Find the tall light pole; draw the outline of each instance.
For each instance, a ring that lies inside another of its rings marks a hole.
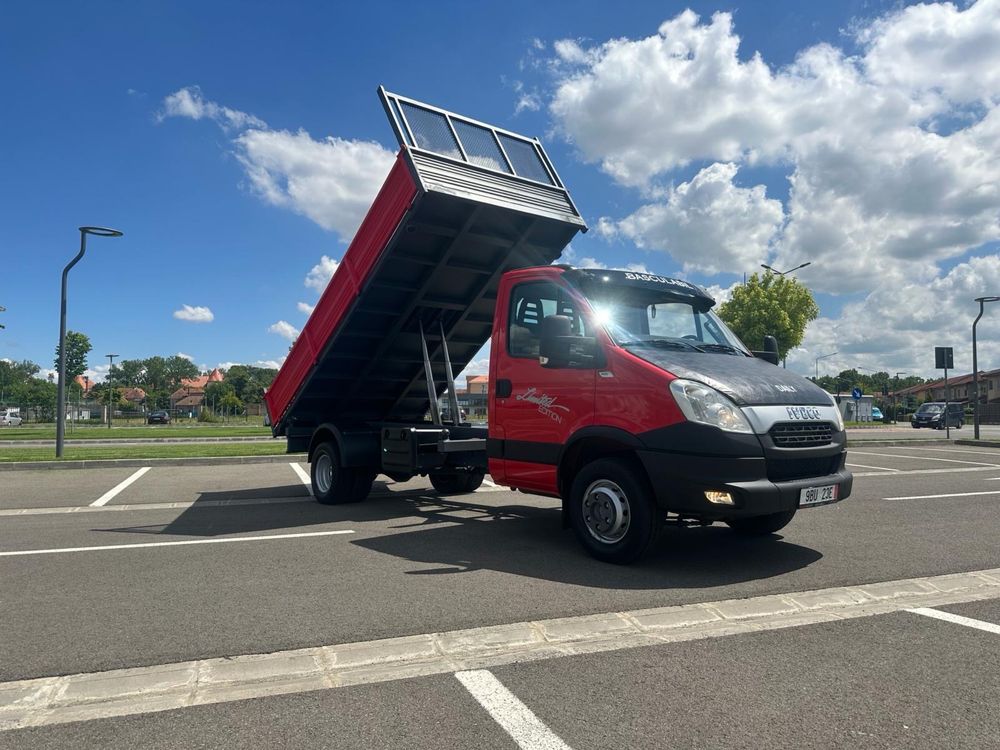
[[[897,401],[899,380],[899,376],[907,373],[901,371],[895,373],[895,386],[893,394],[893,423],[897,423]]]
[[[791,269],[784,271],[780,271],[767,264],[761,264],[761,267],[769,271],[770,272],[780,276],[784,276],[807,266],[811,265],[811,261],[807,261]]]
[[[979,321],[983,317],[985,303],[1000,301],[1000,296],[987,296],[974,299],[979,302],[980,308],[979,314],[974,321],[972,331],[973,357],[973,368],[974,424],[974,439],[979,439],[980,435],[980,405],[978,372],[977,349],[976,328]]]
[[[120,237],[123,233],[118,230],[100,227],[83,226],[79,228],[81,239],[79,252],[62,271],[59,350],[56,441],[56,458],[62,458],[65,428],[66,350],[65,352],[66,340],[67,278],[70,270],[85,255],[87,235],[91,235],[106,237]]]
[[[107,383],[108,417],[108,428],[111,429],[112,425],[113,403],[112,399],[117,400],[114,395],[111,371],[113,367],[113,359],[120,355],[113,353],[104,355],[109,359],[109,370]]]
[[[822,355],[815,358],[815,373],[814,380],[818,380],[818,363],[820,360],[828,358],[834,356],[840,352],[835,352]]]

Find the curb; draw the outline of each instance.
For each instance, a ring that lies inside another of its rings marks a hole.
[[[969,446],[991,447],[1000,448],[1000,441],[996,440],[982,439],[978,440],[972,439],[958,439],[953,442],[958,445]]]
[[[0,473],[7,471],[34,470],[88,469],[103,468],[128,467],[199,466],[284,463],[306,460],[306,453],[287,453],[278,455],[252,456],[190,457],[180,458],[143,458],[48,461],[0,462]]]

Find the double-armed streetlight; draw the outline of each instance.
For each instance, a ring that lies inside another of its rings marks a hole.
[[[776,275],[785,276],[804,267],[811,265],[811,261],[807,261],[791,269],[784,271],[780,271],[767,264],[761,264],[761,267]]]
[[[815,373],[814,380],[818,380],[818,363],[820,360],[828,358],[839,354],[839,352],[833,352],[827,354],[821,355],[815,358]]]
[[[984,313],[985,303],[1000,301],[1000,296],[986,296],[974,299],[980,306],[979,314],[974,321],[972,331],[973,357],[973,386],[974,408],[973,416],[974,424],[974,438],[978,440],[980,436],[980,404],[978,370],[976,329],[977,325]]]
[[[122,231],[101,227],[84,226],[79,228],[81,239],[79,252],[62,271],[59,351],[56,438],[56,458],[62,458],[65,428],[66,348],[67,277],[70,269],[85,256],[87,235],[92,235],[106,237],[119,237],[123,235]]]

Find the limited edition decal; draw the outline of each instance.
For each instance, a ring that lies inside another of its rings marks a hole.
[[[569,412],[569,408],[565,406],[556,403],[557,397],[538,393],[536,387],[530,387],[523,393],[517,395],[515,400],[529,402],[537,405],[538,412],[548,417],[557,423],[561,423],[564,416],[555,410],[560,410],[564,412]]]

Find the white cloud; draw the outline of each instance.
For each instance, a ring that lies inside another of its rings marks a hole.
[[[267,203],[289,209],[308,218],[346,242],[351,239],[392,165],[394,153],[375,142],[328,137],[316,141],[304,129],[296,132],[269,128],[266,123],[253,115],[226,107],[205,98],[197,86],[181,88],[165,98],[158,119],[181,117],[197,120],[210,119],[232,135],[233,148],[254,192]]]
[[[925,284],[918,281],[899,285],[880,285],[862,301],[846,305],[838,319],[820,318],[810,323],[801,348],[789,354],[788,365],[808,374],[814,373],[815,358],[825,353],[840,352],[820,365],[828,374],[852,367],[862,367],[890,372],[900,371],[926,377],[941,377],[934,367],[934,346],[953,346],[957,374],[971,372],[971,325],[979,309],[973,298],[996,292],[1000,287],[1000,254],[970,258],[957,265],[948,273]],[[980,322],[977,332],[980,369],[1000,368],[1000,310],[991,310]]]
[[[181,352],[177,352],[176,356],[186,359],[189,361],[194,362],[194,357],[191,355]]]
[[[268,327],[268,332],[276,334],[290,341],[294,341],[299,334],[299,330],[286,321],[280,320]]]
[[[297,302],[297,307],[299,311],[306,315],[310,315],[316,307],[305,302]]]
[[[312,288],[321,293],[323,292],[339,266],[339,261],[323,255],[319,263],[312,268],[305,277],[304,284],[307,287]]]
[[[716,163],[702,170],[690,181],[668,190],[663,201],[646,205],[616,224],[611,234],[620,234],[632,240],[638,247],[665,251],[682,263],[686,271],[699,271],[712,274],[744,268],[755,268],[768,257],[768,248],[783,223],[783,209],[780,201],[766,198],[764,187],[739,188],[733,182],[737,172],[737,165]],[[607,236],[609,232],[607,220],[598,223],[598,232]]]
[[[185,304],[179,309],[173,312],[173,317],[176,319],[196,323],[206,323],[214,321],[214,313],[207,306],[193,306]]]
[[[267,123],[252,115],[217,104],[204,98],[198,86],[188,86],[169,95],[164,99],[162,111],[157,115],[160,121],[170,117],[182,117],[198,120],[207,118],[228,129],[265,128]]]
[[[248,130],[235,139],[237,156],[257,194],[268,203],[290,209],[307,217],[325,229],[335,232],[344,243],[352,238],[389,171],[395,154],[375,142],[350,140],[333,137],[315,141],[304,129],[294,133],[283,130]]]
[[[588,48],[573,40],[555,44],[557,84],[550,108],[559,129],[584,155],[621,183],[641,188],[648,197],[664,193],[656,182],[685,164],[704,161],[741,166],[764,164],[789,169],[791,190],[781,227],[776,205],[755,188],[741,188],[713,179],[713,187],[730,191],[719,196],[718,215],[743,224],[744,237],[714,249],[714,257],[686,251],[676,240],[689,213],[669,205],[682,188],[666,189],[667,207],[655,199],[625,220],[597,225],[599,236],[612,236],[631,218],[635,241],[651,245],[673,239],[672,254],[693,269],[741,271],[769,250],[771,261],[783,266],[813,261],[799,276],[816,290],[838,293],[870,289],[872,277],[897,285],[915,278],[928,283],[939,275],[939,263],[1000,238],[1000,1],[983,0],[962,9],[950,4],[912,6],[853,30],[863,54],[852,56],[827,43],[801,50],[791,65],[773,68],[758,54],[741,58],[731,15],[719,12],[705,22],[689,10],[662,24],[655,35],[637,39],[615,39]],[[689,242],[707,236],[702,232],[691,232]],[[735,215],[742,198],[744,217]]]

